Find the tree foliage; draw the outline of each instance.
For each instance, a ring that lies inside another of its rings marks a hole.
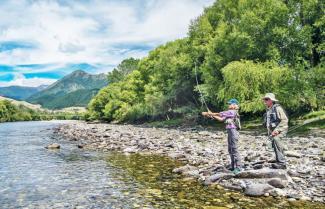
[[[241,102],[241,111],[251,116],[264,110],[261,98],[266,92],[274,92],[285,107],[290,112],[300,113],[324,108],[324,59],[325,47],[324,42],[325,34],[324,1],[318,0],[225,0],[218,0],[210,7],[206,8],[203,14],[190,23],[188,37],[170,42],[158,47],[150,52],[148,56],[138,61],[132,58],[125,60],[108,76],[111,83],[103,89],[94,97],[89,105],[90,118],[96,119],[124,121],[136,121],[142,118],[165,117],[192,112],[202,107],[199,89],[210,107],[215,110],[221,110],[225,105],[225,101],[234,97]]]
[[[37,113],[33,110],[26,108],[23,106],[19,106],[19,107],[11,103],[10,101],[6,100],[0,100],[0,122],[6,122],[21,121],[25,121],[36,120],[38,116],[37,117]]]
[[[121,81],[129,74],[136,69],[139,62],[139,60],[131,57],[122,61],[117,67],[118,68],[113,69],[112,72],[109,73],[107,77],[109,83],[113,83]]]

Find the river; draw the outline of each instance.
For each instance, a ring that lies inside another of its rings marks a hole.
[[[73,142],[56,138],[53,134],[53,128],[65,122],[59,121],[51,121],[47,122],[20,122],[0,124],[0,208],[129,208],[204,208],[208,209],[219,208],[268,208],[272,207],[281,208],[295,207],[312,208],[321,208],[322,204],[297,201],[289,203],[286,199],[262,198],[249,198],[237,193],[229,192],[217,186],[211,187],[205,187],[193,180],[181,178],[170,171],[180,163],[166,157],[155,155],[140,155],[136,154],[128,155],[117,153],[110,153],[86,151],[78,148]],[[48,150],[43,147],[57,141],[61,146],[61,150]]]

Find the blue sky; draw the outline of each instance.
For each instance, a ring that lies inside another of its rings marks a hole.
[[[161,44],[186,36],[190,22],[203,12],[204,7],[211,6],[214,0],[81,0],[77,1],[53,0],[40,1],[28,0],[10,0],[6,1],[0,0],[0,86],[20,85],[25,86],[35,86],[52,83],[75,70],[81,69],[91,73],[108,73],[124,59],[130,57],[141,58],[147,55],[150,50]]]

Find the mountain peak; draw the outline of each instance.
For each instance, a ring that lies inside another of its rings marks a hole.
[[[70,74],[68,75],[73,76],[77,76],[77,77],[85,75],[90,75],[88,73],[82,70],[76,70],[74,71]]]
[[[90,100],[98,91],[98,90],[107,85],[107,80],[105,74],[92,75],[82,70],[76,70],[57,81],[42,91],[32,95],[32,96],[26,99],[32,103],[40,104],[44,107],[51,109],[60,109],[65,107],[78,106],[86,106]]]

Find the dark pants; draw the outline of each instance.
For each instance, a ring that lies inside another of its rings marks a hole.
[[[228,150],[231,160],[231,165],[232,169],[236,168],[241,167],[241,161],[240,156],[238,150],[238,146],[239,132],[235,129],[227,129],[228,137]]]
[[[282,164],[286,164],[286,161],[284,153],[283,147],[281,143],[281,138],[284,136],[279,135],[278,136],[272,137],[272,146],[274,150],[276,157],[276,159],[277,163]]]

